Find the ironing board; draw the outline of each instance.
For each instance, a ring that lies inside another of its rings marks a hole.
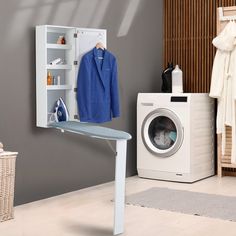
[[[127,140],[130,140],[132,138],[130,134],[122,131],[116,130],[110,128],[98,126],[98,125],[87,123],[82,123],[74,121],[67,121],[63,122],[53,123],[48,126],[50,127],[59,129],[63,132],[66,131],[74,133],[88,136],[93,138],[97,138],[107,140],[112,140],[116,141],[116,157],[115,180],[115,192],[114,205],[115,203],[114,210],[114,223],[113,234],[115,235],[120,234],[124,232],[124,218],[125,196],[125,184],[126,162],[126,158]]]

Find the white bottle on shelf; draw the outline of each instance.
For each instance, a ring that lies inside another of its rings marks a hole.
[[[61,78],[59,74],[57,77],[57,85],[61,85]]]
[[[178,67],[180,66],[176,65],[174,70],[172,72],[172,93],[183,93],[183,75],[182,70]]]

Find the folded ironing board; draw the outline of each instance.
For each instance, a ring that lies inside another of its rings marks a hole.
[[[114,227],[113,234],[115,235],[120,234],[124,232],[124,217],[125,195],[125,184],[126,162],[126,158],[127,140],[130,140],[132,138],[130,134],[123,131],[115,130],[110,128],[104,127],[99,126],[95,124],[86,123],[82,123],[74,121],[67,121],[63,122],[53,123],[48,126],[50,127],[58,129],[62,131],[66,131],[83,135],[89,136],[93,138],[98,138],[108,140],[112,140],[116,141],[116,157],[115,180],[115,196],[114,200],[115,205],[114,216]]]

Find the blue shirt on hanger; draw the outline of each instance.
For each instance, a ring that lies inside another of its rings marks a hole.
[[[84,122],[101,123],[111,121],[112,117],[119,117],[120,113],[119,106],[119,97],[117,75],[117,64],[115,56],[111,53],[105,49],[97,49],[96,47],[90,51],[83,56],[81,60],[80,66],[77,79],[77,96],[78,106],[80,121]]]

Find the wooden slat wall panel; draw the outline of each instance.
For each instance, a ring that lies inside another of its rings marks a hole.
[[[164,68],[168,62],[172,62],[175,64],[179,64],[183,71],[184,83],[184,92],[194,92],[198,93],[205,92],[209,92],[210,86],[212,65],[215,53],[215,49],[212,44],[212,40],[216,35],[216,21],[217,23],[216,15],[217,7],[233,6],[236,5],[236,0],[164,0]]]

